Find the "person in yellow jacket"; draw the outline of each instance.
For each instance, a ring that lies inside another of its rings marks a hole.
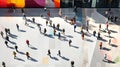
[[[17,52],[13,51],[14,60],[16,57],[16,53]]]
[[[54,29],[53,31],[54,33],[54,37],[56,34],[56,29]]]

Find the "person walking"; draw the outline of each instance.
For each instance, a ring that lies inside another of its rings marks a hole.
[[[58,51],[58,55],[61,56],[61,53],[59,49]]]
[[[62,31],[63,33],[65,36],[65,31],[64,27]]]
[[[60,7],[58,14],[61,18],[62,16],[62,9]],[[53,1],[54,3],[54,0]]]
[[[109,29],[108,32],[109,37],[110,37],[111,31]]]
[[[8,36],[7,35],[5,39],[8,41],[10,41]]]
[[[39,30],[41,34],[42,33],[41,28],[41,26],[39,26]]]
[[[104,60],[107,61],[108,61],[107,56],[107,54],[104,55]]]
[[[23,13],[23,20],[27,20],[26,17],[25,13]]]
[[[2,30],[0,33],[3,39],[4,35],[3,37],[4,34]]]
[[[13,53],[14,59],[16,59],[16,52],[14,50]]]
[[[7,37],[8,32],[7,28],[5,28],[5,31]]]
[[[30,56],[29,52],[26,52],[26,56],[28,60],[30,57]]]
[[[6,67],[6,65],[4,61],[3,60],[2,65],[4,67]]]
[[[40,33],[43,33],[41,32],[41,28],[40,24],[37,24],[37,26],[39,29]]]
[[[48,53],[48,54],[51,58],[51,52],[49,48]]]
[[[117,22],[118,18],[116,15],[114,20],[116,21],[114,22]]]
[[[87,33],[89,33],[89,30],[87,26],[86,29]]]
[[[45,27],[44,29],[44,34],[45,36],[47,31]]]
[[[70,38],[69,42],[69,46],[71,46],[72,40]]]
[[[26,44],[28,45],[29,48],[30,42],[29,44],[29,40],[26,40]]]
[[[100,32],[98,32],[98,38],[100,38]]]
[[[73,19],[73,24],[77,23],[76,22],[76,16],[74,16]]]
[[[28,26],[29,24],[28,25],[27,20],[25,20],[25,25]]]
[[[57,27],[58,31],[60,28],[60,24],[58,22]]]
[[[32,20],[34,24],[35,22],[35,18],[33,16]]]
[[[100,49],[102,49],[102,42],[100,42],[99,47],[100,45]]]
[[[111,39],[109,39],[108,44],[111,45]]]
[[[76,32],[76,27],[77,27],[75,23],[74,25],[74,32]]]
[[[96,31],[93,31],[93,36],[96,36]]]
[[[111,16],[110,16],[107,17],[109,22],[111,20]]]
[[[116,16],[111,15],[111,22],[114,22],[114,17]]]
[[[16,52],[20,52],[18,50],[18,46],[16,44],[15,47]]]
[[[61,37],[60,31],[58,34],[58,39],[62,38]]]
[[[60,24],[58,22],[57,27],[58,31],[60,28]]]
[[[81,36],[82,36],[82,40],[84,40],[84,31]]]
[[[11,33],[9,28],[7,29],[8,31],[9,36],[10,34]]]
[[[5,44],[8,48],[8,41],[5,40]]]
[[[52,26],[52,20],[49,21],[50,26]]]
[[[37,27],[40,28],[40,24],[37,24]]]
[[[74,61],[71,61],[71,67],[74,67]]]
[[[56,34],[56,29],[54,29],[53,31],[54,33],[54,37]]]
[[[83,33],[83,27],[84,26],[80,27],[81,31],[79,32]]]
[[[19,32],[19,26],[20,25],[16,24],[17,29]]]
[[[65,14],[64,19],[67,23],[67,16]]]
[[[48,25],[48,21],[46,21],[46,27]]]
[[[55,29],[55,24],[53,24],[53,29]]]
[[[48,11],[47,9],[47,13],[49,20],[51,15],[50,10],[49,9]]]
[[[22,14],[25,13],[24,8],[21,9]]]
[[[14,14],[16,10],[15,5],[12,5],[11,8],[13,10]]]
[[[109,24],[107,20],[106,25],[106,30],[108,30]]]
[[[99,32],[101,29],[101,24],[99,24]]]
[[[87,20],[86,26],[89,28],[89,21],[91,20]]]

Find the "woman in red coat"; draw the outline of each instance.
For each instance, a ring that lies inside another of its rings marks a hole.
[[[29,40],[26,40],[26,44],[28,45],[29,48],[30,42],[29,44]]]

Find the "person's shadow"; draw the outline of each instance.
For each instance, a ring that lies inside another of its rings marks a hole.
[[[36,28],[34,27],[29,25],[28,27],[34,29]]]
[[[20,51],[17,52],[20,54],[25,55],[25,53]]]
[[[117,45],[113,44],[110,45],[113,47],[119,47]]]
[[[52,38],[54,39],[53,35],[49,34],[46,34],[47,37]]]
[[[94,41],[90,39],[86,39],[86,41],[92,42]]]
[[[10,43],[16,45],[16,43],[12,41],[9,40]]]
[[[17,60],[24,62],[26,61],[20,58],[16,57],[16,61]]]
[[[73,36],[69,35],[65,35],[66,37],[73,38]]]
[[[20,32],[27,32],[25,30],[19,29]]]
[[[80,47],[72,45],[70,46],[77,49]]]
[[[63,56],[61,56],[61,58],[67,61],[69,61],[69,59]]]
[[[69,61],[70,59],[65,57],[58,54],[56,54],[64,60]]]
[[[14,47],[8,46],[8,48],[13,49],[14,49]]]
[[[54,56],[49,55],[50,58],[57,61],[60,60],[56,57],[52,57]]]
[[[103,60],[103,62],[115,64],[115,62],[107,59],[108,60]]]
[[[30,56],[30,60],[34,62],[38,62],[39,61],[35,59],[31,57]]]
[[[25,20],[32,23],[33,21],[31,19],[27,19]]]
[[[17,39],[18,36],[14,34],[10,33],[9,36],[12,38]]]
[[[34,50],[37,50],[37,48],[31,45],[29,47]]]
[[[111,49],[104,47],[102,47],[103,50],[110,51]]]

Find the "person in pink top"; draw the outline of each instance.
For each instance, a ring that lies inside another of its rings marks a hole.
[[[107,20],[106,24],[106,28],[108,31],[109,24]]]
[[[102,42],[100,42],[99,47],[100,45],[100,49],[102,49]]]

